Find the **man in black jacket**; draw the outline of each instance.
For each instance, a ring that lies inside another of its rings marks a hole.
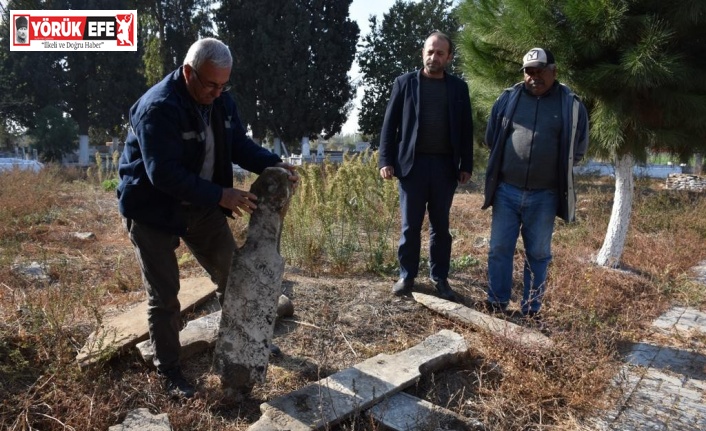
[[[398,178],[402,221],[402,229],[398,252],[400,278],[393,286],[394,295],[405,295],[411,291],[418,272],[421,244],[421,232],[424,215],[428,212],[430,227],[430,276],[441,298],[453,301],[457,299],[447,280],[449,270],[452,239],[449,230],[449,215],[457,183],[465,184],[471,179],[473,164],[473,135],[471,107],[468,86],[462,79],[446,73],[445,69],[453,57],[453,45],[449,37],[435,30],[426,40],[422,51],[423,69],[396,78],[386,110],[380,141],[379,160],[380,174],[383,179]]]

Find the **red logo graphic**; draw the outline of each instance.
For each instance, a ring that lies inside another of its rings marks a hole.
[[[118,45],[124,45],[134,46],[135,36],[133,33],[132,21],[135,17],[131,14],[127,14],[125,15],[116,15],[116,22],[118,27],[117,34]]]

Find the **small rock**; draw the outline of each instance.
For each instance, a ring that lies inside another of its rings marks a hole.
[[[80,239],[81,240],[92,240],[96,238],[95,234],[91,232],[74,232],[72,235],[76,238]]]
[[[292,301],[288,297],[284,295],[280,295],[277,306],[277,317],[280,318],[286,317],[290,317],[294,315],[294,307]]]
[[[12,270],[28,278],[42,281],[50,279],[48,272],[48,267],[39,263],[35,261],[30,264],[26,266],[19,265],[13,265]]]
[[[115,425],[108,428],[108,431],[170,431],[172,430],[166,413],[156,415],[152,415],[148,408],[139,408],[129,412],[122,424]]]

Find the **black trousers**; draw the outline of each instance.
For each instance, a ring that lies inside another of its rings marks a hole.
[[[218,207],[203,207],[192,205],[185,205],[188,227],[187,233],[181,237],[151,227],[129,219],[124,220],[141,269],[143,283],[148,296],[148,319],[150,339],[154,349],[154,364],[158,370],[163,372],[180,366],[180,353],[179,332],[182,327],[178,295],[180,288],[178,263],[175,251],[179,245],[181,239],[217,286],[217,294],[221,299],[227,284],[231,261],[236,245],[224,214]]]

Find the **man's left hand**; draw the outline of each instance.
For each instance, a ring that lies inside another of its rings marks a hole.
[[[295,188],[299,185],[298,184],[300,178],[297,172],[296,171],[296,166],[293,165],[289,163],[283,162],[279,162],[274,166],[286,169],[291,172],[290,173],[289,177],[289,181],[293,183],[293,187]]]
[[[472,176],[472,174],[468,172],[461,171],[459,174],[458,180],[460,183],[461,184],[465,184],[469,182]]]

